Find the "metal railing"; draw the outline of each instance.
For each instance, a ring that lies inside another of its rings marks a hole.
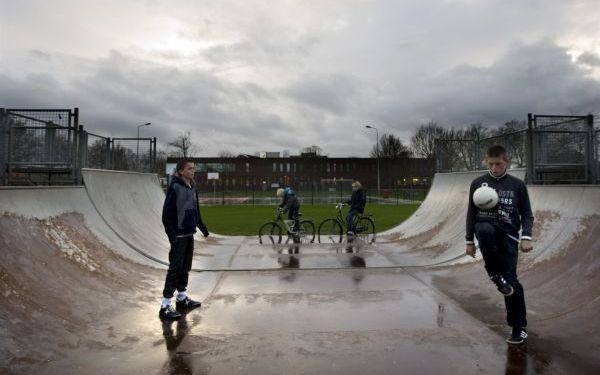
[[[493,145],[503,145],[507,150],[511,168],[527,167],[527,181],[538,184],[569,183],[598,183],[600,179],[598,142],[598,130],[594,130],[593,116],[557,116],[528,114],[528,128],[480,139],[436,139],[437,172],[470,171],[485,168],[484,159],[486,150]]]
[[[21,185],[82,184],[81,168],[113,169],[146,172],[154,172],[156,165],[156,138],[110,138],[87,132],[78,122],[80,112],[76,109],[0,109],[0,185]]]

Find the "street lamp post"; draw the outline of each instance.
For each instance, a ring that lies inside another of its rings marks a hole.
[[[137,139],[136,158],[136,168],[140,169],[139,168],[139,144],[140,132],[140,128],[144,126],[150,126],[151,124],[152,123],[148,122],[144,124],[142,124],[137,126]]]
[[[378,196],[381,196],[380,187],[380,173],[379,152],[379,143],[378,128],[368,125],[364,126],[369,129],[374,129],[376,132],[376,147],[377,167],[377,188]]]

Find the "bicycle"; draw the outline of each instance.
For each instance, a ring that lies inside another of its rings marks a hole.
[[[283,213],[282,209],[278,209],[278,213],[275,219],[262,225],[259,230],[259,244],[280,244],[282,240],[282,234],[286,233],[288,237],[285,243],[287,243],[292,239],[296,243],[313,243],[315,236],[315,226],[313,220],[309,219],[300,220],[298,232],[293,231],[294,220],[284,220],[282,217]]]
[[[318,231],[318,239],[319,243],[325,242],[330,243],[341,243],[343,238],[343,233],[347,232],[346,222],[342,214],[342,207],[346,205],[343,203],[338,203],[335,207],[337,211],[337,217],[324,220],[319,226]],[[375,224],[371,214],[361,214],[359,213],[353,217],[353,223],[355,236],[367,243],[375,242]]]

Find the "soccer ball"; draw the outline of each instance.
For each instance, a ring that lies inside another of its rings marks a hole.
[[[492,188],[486,185],[482,185],[482,186],[476,189],[473,195],[473,201],[476,206],[480,209],[484,210],[488,210],[493,208],[497,205],[499,198],[497,192]]]

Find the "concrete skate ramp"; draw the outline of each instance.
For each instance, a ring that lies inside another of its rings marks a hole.
[[[380,373],[599,373],[600,325],[597,313],[600,309],[600,186],[529,186],[529,190],[536,218],[534,230],[535,251],[520,256],[519,274],[526,291],[531,340],[527,348],[507,348],[504,342],[504,314],[501,298],[489,282],[480,260],[464,257],[464,219],[469,182],[480,173],[437,174],[430,194],[417,212],[403,224],[385,233],[375,245],[310,245],[288,254],[288,249],[257,246],[255,238],[225,239],[199,246],[194,267],[200,269],[232,269],[236,272],[196,272],[191,274],[189,291],[204,302],[202,308],[188,313],[180,323],[166,325],[155,318],[165,273],[140,250],[166,261],[168,248],[160,220],[164,195],[152,175],[85,170],[86,188],[0,188],[0,292],[7,302],[0,306],[0,372],[31,373],[257,373],[329,373],[333,374]]]
[[[80,186],[77,187],[0,187],[0,216],[17,216],[27,219],[45,220],[65,214],[75,213],[80,214],[83,220],[83,225],[93,229],[94,234],[109,248],[116,253],[141,264],[156,265],[156,263],[133,249],[107,225],[90,201],[85,188]],[[14,228],[15,231],[21,231],[23,228]]]
[[[82,169],[82,173],[86,190],[91,202],[105,222],[119,237],[133,248],[153,259],[168,264],[168,255],[169,243],[164,231],[161,218],[164,195],[159,183],[158,178],[155,174],[86,169]]]

